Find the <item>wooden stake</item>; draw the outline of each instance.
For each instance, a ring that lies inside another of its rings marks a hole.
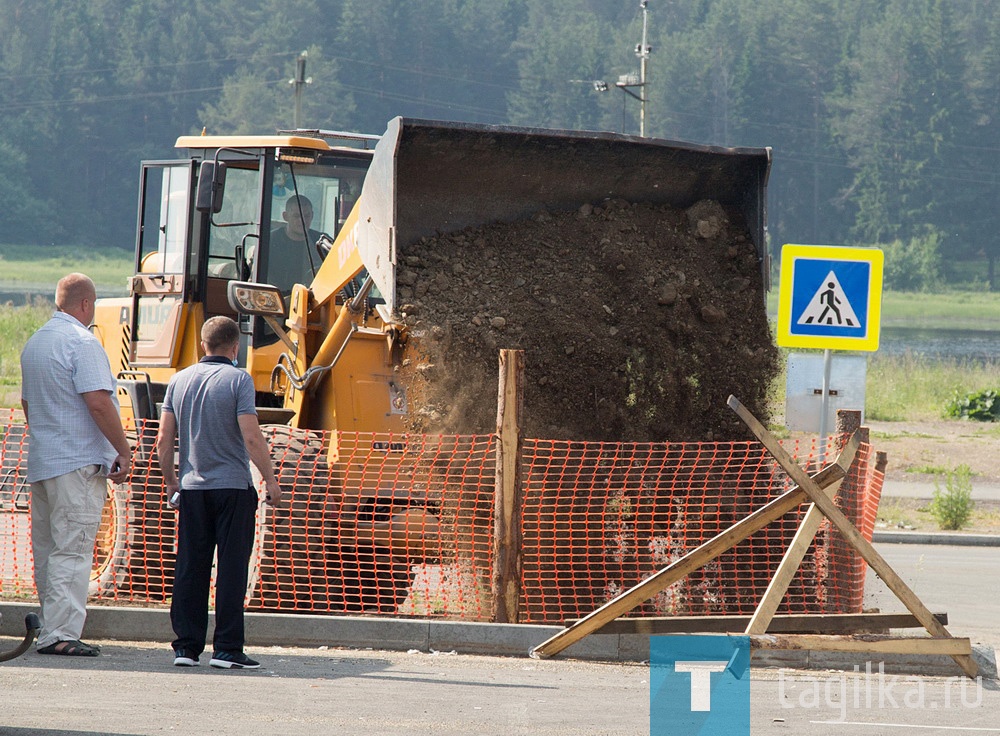
[[[755,611],[745,631],[748,635],[761,634],[765,633],[778,607],[808,550],[823,520],[823,514],[811,503],[807,512]],[[833,499],[843,480],[833,484],[824,490]]]
[[[810,499],[831,522],[845,539],[861,556],[928,631],[932,636],[940,638],[952,637],[947,630],[924,605],[916,595],[840,510],[815,481],[798,466],[793,459],[767,430],[734,396],[729,396],[728,405],[746,424],[793,481],[804,490]],[[953,658],[967,676],[973,679],[978,675],[978,667],[970,655],[954,654]]]
[[[839,614],[779,614],[774,616],[769,626],[768,633],[781,634],[809,633],[814,634],[887,634],[890,629],[923,628],[911,613],[880,613]],[[604,625],[600,630],[600,634],[622,634],[645,635],[705,633],[739,633],[745,630],[752,617],[744,615],[696,615],[692,616],[679,616],[619,618]],[[934,615],[943,624],[948,624],[948,615],[942,612]],[[575,624],[577,620],[567,620],[564,624],[568,627]]]
[[[522,435],[521,418],[523,411],[524,353],[520,350],[500,350],[499,376],[495,489],[493,563],[491,581],[492,603],[492,621],[496,623],[518,623],[521,599],[522,540],[521,535],[522,486],[520,474],[520,460]]]
[[[971,656],[972,650],[970,639],[953,637],[933,638],[866,636],[839,636],[804,634],[787,635],[777,634],[751,635],[751,649],[804,650],[854,652],[868,652],[884,654],[900,654],[921,655],[936,654],[952,656]]]

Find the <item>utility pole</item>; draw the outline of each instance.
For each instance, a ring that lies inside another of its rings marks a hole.
[[[643,25],[641,42],[635,46],[635,54],[640,58],[640,70],[638,75],[634,72],[620,75],[615,86],[623,91],[622,126],[622,132],[625,133],[625,95],[631,96],[640,102],[640,137],[646,137],[646,101],[645,90],[648,64],[651,48],[647,43],[648,18],[647,13],[648,0],[641,0],[640,5],[643,15]],[[608,91],[609,87],[608,83],[603,80],[570,80],[574,82],[586,82],[592,85],[595,91],[601,93]],[[632,88],[639,88],[640,94],[633,93]]]
[[[289,84],[294,85],[294,97],[295,101],[294,114],[294,129],[300,129],[302,123],[301,119],[302,107],[302,94],[304,86],[312,83],[312,78],[305,77],[307,55],[307,51],[303,50],[297,59],[296,75],[294,79],[289,80]]]
[[[650,55],[651,49],[647,44],[647,10],[648,0],[641,0],[640,5],[643,15],[643,19],[642,38],[640,44],[636,46],[635,52],[640,60],[640,91],[642,96],[640,98],[640,137],[645,137],[646,119],[646,104],[647,98],[645,92],[647,68],[648,60]]]

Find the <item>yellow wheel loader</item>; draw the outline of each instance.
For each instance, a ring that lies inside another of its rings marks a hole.
[[[396,464],[411,406],[396,369],[405,360],[418,359],[419,335],[409,332],[397,304],[396,269],[419,239],[488,223],[521,221],[539,210],[571,210],[612,199],[687,207],[709,198],[744,217],[766,283],[765,198],[770,149],[727,149],[601,133],[555,131],[395,118],[381,137],[317,130],[286,131],[270,136],[184,136],[175,143],[180,158],[141,163],[135,267],[126,298],[99,301],[95,328],[119,377],[123,414],[138,424],[157,419],[167,380],[199,359],[199,331],[206,318],[222,314],[238,320],[244,333],[239,361],[255,380],[261,424],[281,425],[269,433],[282,482],[294,486],[290,509],[269,511],[260,532],[268,548],[251,601],[263,607],[337,611],[391,610],[405,598],[413,564],[439,559],[437,501],[408,488],[386,488],[351,469],[360,463]],[[149,433],[137,432],[137,460],[130,487],[116,489],[121,532],[107,542],[111,583],[153,599],[168,595],[174,521],[164,504]],[[344,457],[337,439],[341,433],[372,433],[366,457]],[[296,528],[297,511],[324,502],[325,519],[306,530]]]

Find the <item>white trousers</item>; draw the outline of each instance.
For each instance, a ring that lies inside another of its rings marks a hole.
[[[106,496],[106,477],[101,473],[101,465],[90,465],[57,477],[31,483],[31,531],[35,581],[40,603],[42,627],[36,645],[40,649],[62,640],[80,640],[86,617],[86,605],[96,537]]]

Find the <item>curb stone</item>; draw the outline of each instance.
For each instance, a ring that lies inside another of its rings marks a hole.
[[[1000,535],[982,534],[969,534],[942,532],[926,532],[883,530],[875,530],[872,539],[873,543],[886,543],[934,545],[976,546],[985,547],[1000,546]]]
[[[562,630],[559,626],[390,618],[248,613],[246,617],[247,639],[255,646],[340,647],[363,649],[439,651],[492,656],[527,657],[528,651]],[[91,606],[88,610],[85,638],[102,641],[161,641],[166,651],[172,636],[167,609]],[[753,652],[752,667],[800,669],[863,670],[870,661],[877,672],[875,654],[768,650]],[[569,647],[560,658],[639,663],[649,661],[649,636],[634,634],[594,634]],[[962,675],[952,658],[941,655],[882,655],[876,661],[883,662],[885,673],[939,676]],[[38,610],[34,603],[0,601],[0,636],[22,637],[25,614]],[[975,645],[973,654],[984,678],[996,678],[998,653],[991,646]]]

